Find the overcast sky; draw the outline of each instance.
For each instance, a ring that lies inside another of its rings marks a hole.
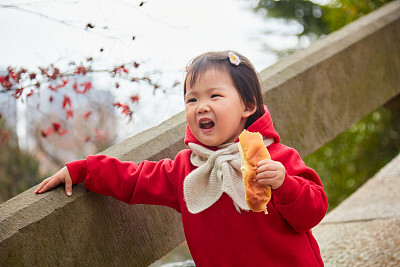
[[[147,72],[161,71],[160,81],[170,85],[174,80],[182,81],[186,64],[193,57],[206,51],[231,49],[239,51],[250,59],[259,71],[276,62],[277,58],[263,48],[265,43],[275,48],[283,49],[296,45],[297,39],[292,35],[299,31],[299,25],[293,23],[288,25],[275,20],[266,20],[262,14],[255,14],[251,9],[258,1],[250,0],[167,0],[147,0],[140,6],[141,1],[123,0],[108,1],[104,0],[88,0],[84,1],[62,0],[0,0],[0,5],[17,5],[27,12],[16,9],[0,7],[0,68],[5,68],[10,65],[26,67],[32,69],[54,63],[62,66],[72,60],[79,62],[90,56],[95,58],[96,67],[108,67],[135,60],[143,63],[141,70]],[[129,95],[135,90],[142,96],[132,123],[128,125],[124,121],[121,126],[123,138],[157,124],[183,109],[182,87],[171,89],[167,95],[161,93],[154,96],[150,90],[137,89],[129,89]],[[100,78],[93,82],[102,87],[112,87],[112,82]],[[274,30],[284,35],[264,34]],[[88,22],[95,28],[84,30]],[[34,13],[40,13],[45,16],[40,16]],[[104,52],[99,52],[102,47]]]

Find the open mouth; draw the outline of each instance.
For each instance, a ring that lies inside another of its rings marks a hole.
[[[199,125],[201,129],[209,129],[213,128],[215,124],[214,123],[212,120],[208,119],[204,119],[200,120],[200,121]]]

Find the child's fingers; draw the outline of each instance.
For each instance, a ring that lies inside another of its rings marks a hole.
[[[276,171],[280,168],[276,165],[278,164],[272,163],[265,163],[267,164],[258,165],[256,172],[257,174],[265,172],[269,172]]]
[[[46,185],[51,178],[52,177],[50,177],[46,179],[41,182],[35,191],[36,194],[38,194],[41,189]]]
[[[262,160],[257,163],[257,167],[259,167],[263,165],[274,163],[274,161],[270,159],[265,159],[263,160]]]
[[[36,195],[37,194],[43,193],[57,186],[62,183],[65,183],[65,191],[68,196],[72,196],[72,180],[66,167],[61,168],[57,173],[50,177],[42,181],[35,191]]]
[[[49,179],[45,185],[37,192],[39,193],[43,193],[51,189],[60,184],[60,181],[54,176],[51,177],[47,179]]]
[[[272,178],[276,177],[277,173],[277,171],[261,171],[263,172],[258,172],[256,175],[256,179],[265,179]]]
[[[264,185],[272,186],[270,187],[274,190],[280,187],[283,181],[275,179],[276,178],[262,178],[257,180],[259,184]]]

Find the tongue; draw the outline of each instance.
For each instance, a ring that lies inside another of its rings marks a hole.
[[[214,123],[212,122],[207,122],[209,123],[202,124],[202,128],[205,129],[211,129],[214,125]]]

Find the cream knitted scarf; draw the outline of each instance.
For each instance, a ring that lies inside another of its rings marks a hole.
[[[193,143],[187,144],[192,150],[191,159],[191,163],[198,168],[193,171],[185,178],[184,185],[184,196],[189,212],[195,214],[203,211],[215,203],[221,196],[225,192],[232,198],[235,206],[240,213],[240,209],[248,211],[250,210],[245,200],[245,190],[241,170],[241,161],[239,152],[238,143],[233,143],[221,149],[214,151]],[[272,138],[266,138],[264,142],[267,147],[274,142]]]

